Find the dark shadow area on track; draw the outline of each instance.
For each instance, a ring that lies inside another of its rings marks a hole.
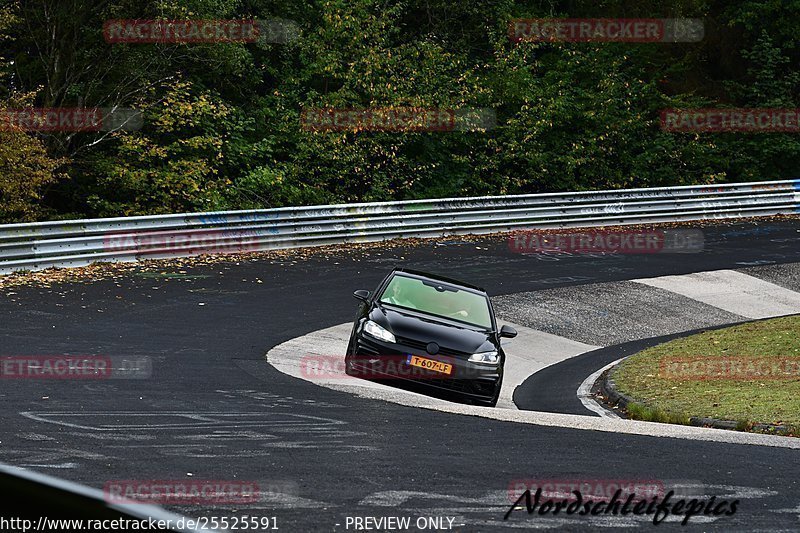
[[[547,367],[532,375],[515,389],[512,399],[519,409],[524,410],[569,414],[600,416],[585,408],[577,396],[577,390],[586,378],[601,368],[614,361],[634,354],[648,348],[676,339],[707,331],[716,330],[752,321],[743,321],[729,324],[698,329],[662,336],[638,340],[602,348],[585,353]]]

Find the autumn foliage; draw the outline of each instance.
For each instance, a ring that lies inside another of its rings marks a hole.
[[[131,0],[28,0],[0,8],[0,106],[25,104],[37,107],[129,107],[142,111],[143,127],[128,131],[68,132],[0,131],[0,222],[66,217],[86,217],[255,208],[324,203],[659,186],[794,178],[800,163],[800,137],[796,133],[666,132],[659,124],[664,109],[800,107],[800,47],[800,6],[795,2],[696,0],[657,2],[466,0],[318,0],[302,3],[273,0]],[[514,42],[508,35],[509,20],[550,18],[692,18],[704,21],[704,36],[699,42]],[[260,20],[266,28],[295,28],[290,32],[251,42],[199,43],[109,42],[103,31],[108,21],[129,20]],[[408,109],[425,110],[425,117],[471,109],[490,110],[496,121],[486,128],[362,127],[309,127],[303,123],[313,110],[350,110],[334,116],[340,121],[369,116],[370,109],[391,117]]]

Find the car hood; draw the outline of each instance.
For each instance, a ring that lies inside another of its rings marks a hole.
[[[464,327],[452,322],[420,313],[400,311],[389,307],[375,306],[370,314],[370,319],[387,328],[397,337],[399,343],[401,337],[426,343],[435,342],[444,348],[469,353],[475,353],[497,349],[491,342],[490,332]]]

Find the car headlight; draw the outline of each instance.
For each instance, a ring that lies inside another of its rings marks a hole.
[[[468,361],[474,363],[495,365],[499,363],[499,355],[497,351],[489,351],[487,352],[483,352],[470,355]]]
[[[366,333],[373,337],[386,342],[392,343],[396,342],[395,336],[390,332],[381,326],[374,322],[369,319],[365,324],[363,329],[365,333]]]

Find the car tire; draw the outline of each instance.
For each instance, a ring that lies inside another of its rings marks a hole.
[[[358,377],[357,374],[356,370],[352,367],[352,363],[350,354],[345,355],[345,371],[346,375],[356,377]]]

